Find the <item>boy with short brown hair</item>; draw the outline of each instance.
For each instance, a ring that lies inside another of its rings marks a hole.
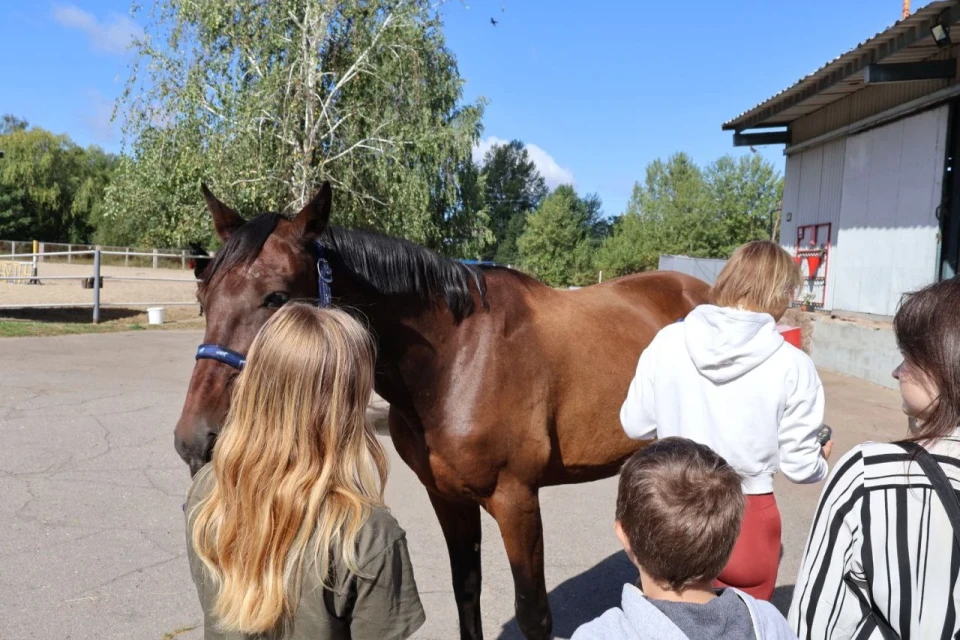
[[[621,605],[577,629],[572,640],[589,640],[595,638],[637,640],[645,638],[688,640],[796,639],[783,617],[769,602],[759,601],[735,589],[714,590],[713,583],[726,564],[738,537],[745,504],[739,475],[712,449],[685,438],[671,437],[654,442],[631,457],[620,472],[615,531],[630,559],[639,568],[643,590],[624,584]]]

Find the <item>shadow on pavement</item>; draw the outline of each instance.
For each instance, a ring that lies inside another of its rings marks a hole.
[[[625,583],[635,583],[638,576],[637,570],[628,559],[625,553],[621,551],[610,556],[588,570],[560,584],[548,594],[553,618],[553,634],[559,638],[569,638],[580,625],[599,616],[605,611],[620,604],[622,588]],[[503,640],[522,640],[523,636],[515,619],[511,619],[503,628],[499,637]]]

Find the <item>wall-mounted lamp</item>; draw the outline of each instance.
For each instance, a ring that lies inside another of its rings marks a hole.
[[[930,29],[931,34],[938,47],[944,47],[952,45],[950,34],[949,26],[940,21]]]

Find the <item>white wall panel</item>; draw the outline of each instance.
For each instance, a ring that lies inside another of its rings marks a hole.
[[[930,283],[935,277],[938,236],[939,229],[935,212],[940,199],[948,108],[944,106],[847,138],[843,173],[839,231],[836,235],[839,250],[832,255],[833,309],[892,316],[903,293]]]

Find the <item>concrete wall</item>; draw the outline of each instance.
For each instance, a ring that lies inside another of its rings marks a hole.
[[[898,389],[897,381],[892,378],[891,373],[901,360],[896,344],[892,328],[888,325],[877,323],[876,326],[828,318],[817,317],[814,322],[811,344],[811,356],[817,366],[877,384],[889,388]]]

